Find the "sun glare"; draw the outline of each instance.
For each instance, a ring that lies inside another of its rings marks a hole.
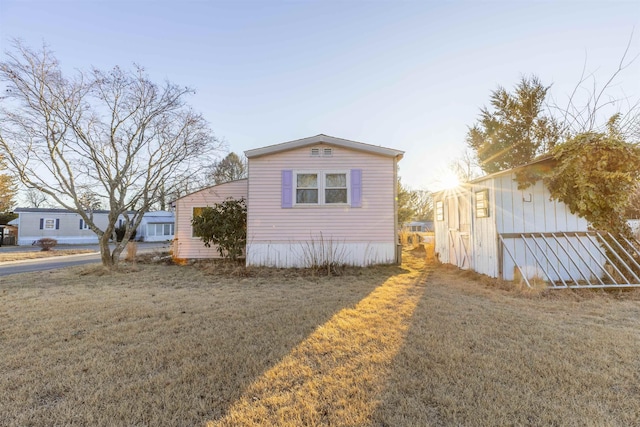
[[[445,171],[441,176],[439,180],[439,186],[444,190],[450,190],[455,188],[460,185],[460,181],[457,175],[451,171]]]

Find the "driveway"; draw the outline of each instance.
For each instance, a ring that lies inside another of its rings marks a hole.
[[[94,253],[60,256],[19,261],[0,262],[0,276],[4,276],[28,272],[41,271],[57,269],[73,266],[100,262],[99,246],[97,245],[57,245],[56,249],[94,250]],[[138,253],[161,252],[169,251],[170,246],[170,242],[140,242],[138,245]],[[4,246],[0,248],[0,253],[19,252],[26,252],[39,251],[41,248],[29,246]]]

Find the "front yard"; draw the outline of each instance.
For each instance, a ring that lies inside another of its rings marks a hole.
[[[442,266],[425,266],[420,254],[404,253],[405,265],[351,270],[339,277],[316,277],[293,271],[227,269],[223,274],[204,267],[139,264],[128,272],[105,274],[94,266],[0,278],[0,426],[85,425],[170,425],[174,426],[303,425],[640,425],[640,292],[549,292],[530,294],[507,289],[489,280]]]

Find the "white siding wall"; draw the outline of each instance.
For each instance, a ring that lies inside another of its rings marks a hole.
[[[450,241],[448,232],[449,228],[448,221],[448,205],[445,192],[434,194],[434,223],[435,245],[435,253],[440,262],[449,264],[455,261],[449,258],[450,253]],[[442,202],[443,206],[443,219],[439,220],[435,211],[436,207],[439,202]]]
[[[496,207],[496,193],[495,180],[490,179],[480,184],[473,185],[470,191],[470,197],[472,206],[471,210],[473,223],[472,242],[474,265],[474,270],[480,273],[493,277],[498,277],[498,252],[496,222],[496,218],[498,215]],[[475,210],[475,193],[486,189],[488,190],[489,200],[489,217],[477,218]]]
[[[358,265],[366,265],[374,263],[393,263],[395,259],[396,238],[395,227],[395,158],[352,150],[345,148],[317,143],[313,148],[332,148],[332,156],[311,157],[311,147],[305,147],[249,159],[248,232],[247,265],[304,266],[304,258],[300,255],[304,247],[321,240],[345,247],[347,253],[342,261]],[[362,169],[362,208],[353,208],[346,206],[296,206],[289,208],[281,208],[281,170],[348,171],[355,169]]]
[[[563,232],[588,231],[588,223],[585,219],[571,213],[563,203],[551,199],[549,192],[541,181],[524,190],[519,190],[513,174],[507,174],[496,178],[496,224],[498,233]],[[575,253],[569,243],[563,242],[559,244],[552,239],[547,239],[553,252],[557,257],[540,249],[532,239],[508,239],[504,244],[514,257],[525,274],[531,277],[536,275],[546,280],[546,276],[537,264],[536,257],[554,280],[560,278],[568,280],[579,275],[579,270],[587,272],[589,268],[575,255],[571,257],[577,265],[573,264],[565,250],[570,254]],[[515,264],[505,252],[503,260],[503,279],[513,280]],[[597,250],[593,245],[587,244],[588,251],[582,248],[574,238],[569,240],[577,248],[584,259],[589,259],[587,251],[597,255]],[[588,261],[594,271],[599,271],[595,262]],[[542,241],[539,241],[540,246],[545,247]]]
[[[31,245],[33,242],[42,238],[52,238],[57,240],[59,244],[90,244],[98,242],[98,237],[91,229],[80,229],[79,221],[81,218],[79,214],[68,212],[19,212],[20,222],[18,229],[18,245]],[[59,220],[59,229],[39,229],[41,218]],[[94,220],[97,226],[104,229],[108,221],[107,214],[98,213],[94,213]]]
[[[500,277],[500,251],[498,241],[498,233],[539,233],[588,231],[588,224],[586,220],[571,213],[564,204],[550,199],[550,194],[541,181],[524,190],[518,190],[513,172],[477,181],[463,190],[458,190],[458,197],[467,197],[471,204],[472,222],[470,244],[473,262],[472,267],[475,271],[494,277]],[[595,261],[591,261],[587,253],[598,254],[594,245],[586,243],[586,250],[574,239],[569,240],[587,262],[583,262],[567,242],[558,243],[549,238],[551,251],[558,256],[546,253],[539,249],[533,240],[527,239],[526,243],[521,239],[508,239],[505,245],[527,275],[547,279],[537,264],[534,254],[554,279],[558,277],[568,280],[579,275],[579,271],[589,272],[587,264],[597,273],[601,273]],[[458,230],[459,216],[466,213],[460,212],[457,217],[448,209],[463,205],[447,203],[447,197],[452,197],[452,193],[441,192],[435,196],[434,200],[444,200],[444,221],[435,221],[436,239],[436,250],[442,262],[456,264],[455,252],[451,247],[451,230]],[[489,190],[490,208],[489,217],[477,219],[475,209],[475,193],[484,189]],[[502,261],[503,279],[513,280],[515,264],[505,252]],[[603,262],[602,257],[596,257],[599,262]],[[540,246],[544,246],[540,240]]]
[[[588,224],[586,220],[571,213],[565,204],[550,199],[550,193],[541,181],[524,190],[518,190],[513,174],[507,174],[495,178],[496,225],[498,233],[511,233],[574,231],[586,231]]]
[[[219,258],[216,246],[205,247],[203,242],[198,238],[192,236],[192,229],[191,222],[194,207],[203,207],[212,206],[229,198],[239,199],[243,198],[247,201],[247,180],[245,179],[209,187],[181,198],[176,201],[175,213],[175,236],[173,246],[173,252],[175,257],[188,259],[199,258]]]

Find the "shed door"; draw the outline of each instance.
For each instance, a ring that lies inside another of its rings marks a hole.
[[[448,229],[449,239],[449,262],[463,269],[469,269],[471,266],[469,253],[470,243],[470,227],[471,221],[469,200],[463,195],[453,196],[447,198],[447,210],[449,230]]]

